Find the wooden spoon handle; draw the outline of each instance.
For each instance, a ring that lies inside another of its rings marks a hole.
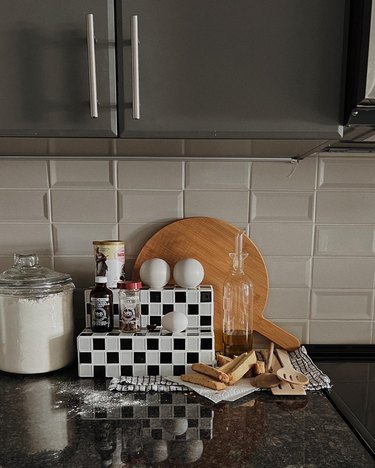
[[[278,357],[283,368],[291,369],[294,370],[294,368],[293,368],[289,357],[288,352],[283,349],[275,349],[275,351]]]

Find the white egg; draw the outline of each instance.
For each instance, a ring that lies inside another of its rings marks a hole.
[[[194,288],[198,286],[203,280],[204,276],[204,269],[201,263],[197,260],[193,258],[187,258],[176,263],[173,270],[173,276],[175,281],[180,287],[187,288]]]
[[[184,313],[176,311],[172,311],[163,316],[161,320],[161,324],[164,329],[170,332],[174,333],[178,333],[184,331],[188,325],[188,321],[187,317]]]
[[[145,261],[141,266],[139,273],[141,281],[146,285],[154,289],[159,289],[164,287],[168,282],[170,278],[170,268],[167,262],[160,258],[154,258]]]

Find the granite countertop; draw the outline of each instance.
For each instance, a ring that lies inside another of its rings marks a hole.
[[[189,464],[198,467],[316,467],[375,467],[374,461],[327,399],[323,392],[308,392],[307,397],[275,397],[266,391],[258,392],[233,403],[220,403],[216,405],[193,394],[177,393],[131,394],[107,392],[108,379],[78,379],[76,366],[72,367],[41,376],[23,376],[0,373],[0,386],[1,390],[0,409],[1,422],[0,427],[0,464],[1,468],[40,467],[160,466],[183,466]]]

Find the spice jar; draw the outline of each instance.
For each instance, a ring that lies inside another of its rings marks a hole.
[[[118,283],[119,292],[119,308],[120,330],[124,332],[132,332],[140,330],[140,289],[142,286],[142,282],[125,281]]]
[[[71,277],[67,274],[56,272],[40,265],[36,254],[23,255],[15,254],[13,267],[0,274],[0,336],[1,340],[0,353],[0,370],[8,372],[25,374],[44,373],[64,367],[72,362],[74,355],[73,285]]]

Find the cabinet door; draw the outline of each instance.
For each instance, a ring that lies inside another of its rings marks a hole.
[[[118,5],[122,20],[119,26],[119,66],[120,93],[119,100],[120,135],[126,137],[230,137],[279,138],[337,138],[340,134],[342,77],[346,2],[342,0],[316,0],[312,1],[290,0],[235,0],[121,0]],[[132,51],[137,41],[131,39],[131,25],[134,15],[138,21],[138,42],[140,119],[132,118],[138,82],[133,80]]]
[[[117,134],[117,119],[116,104],[114,10],[113,0],[1,0],[0,8],[0,135],[15,136],[112,136]],[[90,103],[86,14],[93,14],[95,38],[97,98],[99,102],[97,119],[90,116]]]

